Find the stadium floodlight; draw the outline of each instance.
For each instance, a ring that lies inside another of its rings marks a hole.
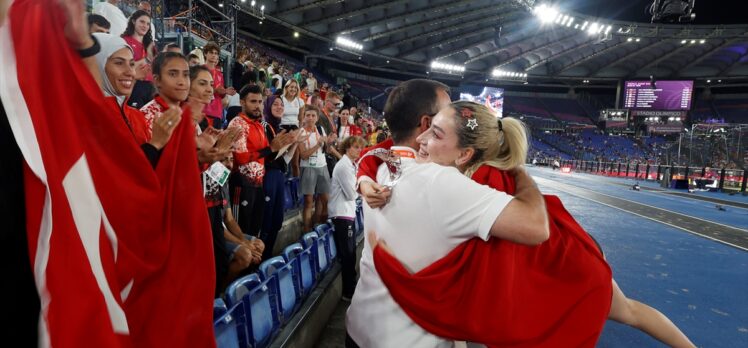
[[[572,27],[571,26],[575,19],[572,17],[570,17],[570,20],[568,22],[566,26],[568,27]],[[578,24],[577,25],[578,27]]]
[[[696,43],[696,40],[690,40],[692,41],[689,43],[694,44]]]
[[[555,8],[543,4],[535,8],[534,12],[543,23],[548,23],[552,22],[557,19],[560,14]]]
[[[580,30],[584,31],[587,27],[589,23],[588,21],[585,21],[580,29]]]
[[[588,27],[588,33],[591,35],[595,34],[597,32],[598,28],[598,24],[595,22]]]
[[[527,73],[508,71],[507,71],[500,69],[494,69],[492,72],[492,76],[495,78],[513,80],[518,80],[522,81],[526,80],[527,76],[528,76]]]
[[[363,49],[363,45],[346,38],[342,37],[337,37],[336,42],[336,44],[344,48],[352,49],[357,50],[359,51]]]
[[[464,65],[460,65],[444,63],[435,61],[432,61],[431,66],[432,70],[438,70],[443,71],[449,73],[461,73],[465,71],[466,69]]]
[[[609,26],[605,29],[605,33],[606,35],[609,34],[612,29],[612,26],[611,25],[607,25]]]
[[[256,5],[256,1],[254,0],[251,1],[251,6],[255,6]]]
[[[627,42],[629,42],[633,41],[633,38],[629,37],[628,39],[627,37]]]
[[[687,40],[683,40],[682,39],[681,44],[686,44],[687,42]]]
[[[636,42],[640,42],[642,40],[640,38],[636,38],[635,40]]]
[[[707,41],[705,39],[701,39],[699,42],[701,44],[703,44]]]
[[[265,7],[265,5],[262,5],[260,9],[262,11],[264,11]]]

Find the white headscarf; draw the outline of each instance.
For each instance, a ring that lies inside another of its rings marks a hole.
[[[106,96],[115,96],[120,106],[124,103],[127,96],[117,94],[117,93],[107,75],[105,70],[105,66],[109,58],[117,51],[123,48],[127,48],[132,52],[132,48],[127,44],[123,38],[105,33],[93,33],[94,36],[101,46],[101,50],[95,56],[97,64],[103,83],[102,88]]]

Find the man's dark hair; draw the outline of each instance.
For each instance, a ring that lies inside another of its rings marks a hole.
[[[208,42],[203,48],[203,52],[206,54],[213,51],[217,52],[220,56],[220,49],[218,45],[216,43],[212,42]]]
[[[437,91],[443,90],[449,93],[449,87],[444,84],[437,81],[424,79],[413,79],[404,82],[395,87],[390,93],[386,102],[384,109],[385,119],[392,134],[392,138],[396,142],[404,141],[412,134],[413,130],[419,126],[420,120],[423,115],[435,115],[439,111],[437,108]]]
[[[111,23],[104,17],[100,15],[96,14],[89,14],[87,20],[88,18],[88,21],[89,27],[95,24],[100,27],[104,28],[108,30],[111,28]]]
[[[258,94],[263,95],[263,91],[261,87],[257,85],[247,85],[243,87],[242,87],[239,93],[241,101],[242,100],[244,100],[248,94]]]

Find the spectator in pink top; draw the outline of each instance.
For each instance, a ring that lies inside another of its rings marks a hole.
[[[136,67],[136,83],[130,98],[128,104],[139,109],[153,99],[154,90],[152,82],[151,63],[155,54],[155,44],[154,46],[151,30],[151,17],[146,11],[138,10],[133,13],[128,20],[127,28],[121,36],[133,50]]]
[[[237,93],[233,87],[225,88],[224,76],[218,67],[220,56],[220,47],[211,41],[204,46],[203,51],[205,55],[206,62],[205,66],[211,71],[214,83],[214,97],[210,104],[205,109],[205,113],[207,117],[208,123],[217,129],[223,128],[223,109],[222,100],[227,94],[231,96]]]

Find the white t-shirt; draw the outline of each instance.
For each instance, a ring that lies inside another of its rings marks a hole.
[[[241,106],[240,101],[241,101],[239,93],[235,93],[234,95],[228,96],[227,94],[228,102],[227,107],[237,106]]]
[[[93,13],[100,15],[107,19],[111,23],[110,32],[111,34],[118,37],[122,35],[125,31],[127,27],[128,21],[123,12],[116,6],[105,1],[99,3],[95,5],[93,9]]]
[[[378,237],[387,243],[404,266],[413,272],[419,271],[446,255],[459,244],[474,237],[488,240],[491,227],[501,212],[511,200],[511,196],[475,182],[454,168],[431,163],[418,165],[413,159],[401,158],[403,174],[393,189],[391,199],[383,208],[373,209],[364,203],[365,231],[375,231]],[[347,332],[361,347],[412,347],[417,348],[452,347],[455,342],[429,334],[415,323],[408,316],[393,299],[376,271],[369,243],[365,242],[360,264],[360,277],[346,317]],[[390,182],[387,166],[381,165],[376,178],[379,183]]]
[[[284,112],[280,124],[283,125],[293,125],[298,126],[299,123],[298,118],[299,114],[299,110],[304,106],[304,102],[297,96],[293,101],[288,101],[285,96],[281,96],[284,106]]]
[[[284,80],[282,76],[279,74],[274,74],[273,76],[272,74],[271,80],[276,79],[276,83],[273,87],[277,88],[275,89],[280,89],[282,88],[284,84]]]
[[[354,218],[356,215],[356,205],[355,201],[358,196],[355,188],[356,184],[356,168],[354,164],[347,155],[343,155],[335,166],[332,174],[330,196],[328,206],[328,214],[331,218],[338,217],[343,217]]]
[[[324,152],[323,147],[319,147],[315,153],[311,155],[308,159],[300,159],[300,167],[312,167],[319,168],[326,167],[326,160]],[[314,132],[310,134],[305,143],[307,149],[314,147],[318,142],[319,137],[324,135],[324,128],[321,135],[315,128]],[[300,132],[300,137],[305,137],[309,132],[302,128]]]
[[[308,78],[306,79],[307,85],[307,91],[310,93],[314,93],[317,87],[317,82],[316,78]]]

